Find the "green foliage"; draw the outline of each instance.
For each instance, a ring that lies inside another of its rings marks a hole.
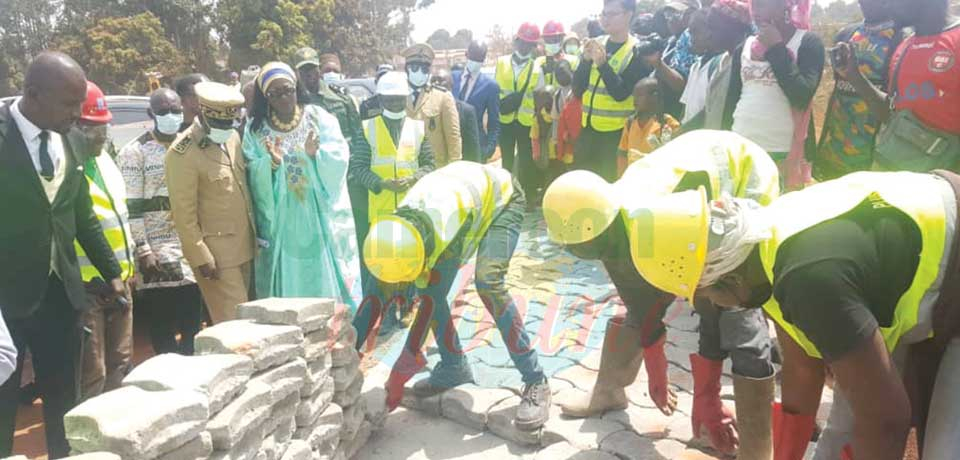
[[[472,31],[465,29],[458,30],[455,34],[451,36],[448,30],[442,29],[437,29],[425,42],[429,44],[436,50],[440,50],[463,49],[467,48],[473,39],[473,35]]]
[[[187,70],[187,63],[182,54],[165,36],[160,20],[150,12],[128,17],[106,17],[75,33],[61,36],[54,47],[70,55],[82,63],[90,80],[96,82],[108,93],[142,93],[146,91],[146,72],[161,72],[169,75],[181,73]]]

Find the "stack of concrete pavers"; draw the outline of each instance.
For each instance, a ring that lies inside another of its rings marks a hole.
[[[360,369],[361,358],[356,349],[357,331],[352,325],[352,319],[346,311],[338,311],[328,324],[328,328],[333,339],[331,350],[332,374],[335,388],[334,403],[342,408],[342,427],[337,452],[349,458],[353,457],[363,444],[367,442],[375,427],[375,421],[370,419],[367,404],[367,398],[361,397],[365,379]]]
[[[115,454],[107,452],[93,452],[91,453],[81,454],[64,458],[63,460],[121,460],[121,457]],[[25,455],[17,455],[1,459],[4,460],[30,460]]]
[[[332,345],[338,336],[339,331],[334,331],[331,326],[337,325],[338,319],[346,316],[345,310],[339,312],[334,300],[322,299],[291,298],[287,299],[264,299],[243,304],[238,309],[238,316],[264,324],[296,326],[304,333],[301,344],[304,353],[298,364],[303,366],[303,379],[297,395],[297,403],[287,422],[287,413],[283,414],[283,437],[274,436],[274,442],[284,459],[293,460],[305,455],[307,459],[324,456],[333,457],[336,453],[342,430],[343,412],[341,406],[333,404],[336,388],[336,383],[332,374]],[[275,460],[270,453],[269,439],[261,452],[264,460]],[[280,443],[284,437],[288,441],[292,439],[291,446]]]

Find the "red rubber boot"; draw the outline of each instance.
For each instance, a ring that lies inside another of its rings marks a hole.
[[[710,360],[698,354],[690,354],[690,361],[692,366],[694,381],[694,393],[693,410],[691,419],[693,428],[694,442],[713,449],[725,455],[736,455],[739,442],[735,418],[732,412],[722,404],[720,397],[721,381],[723,362]],[[708,442],[703,438],[710,438]]]

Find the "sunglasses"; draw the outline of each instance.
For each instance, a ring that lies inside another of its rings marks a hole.
[[[429,64],[412,63],[406,65],[406,70],[413,72],[425,72],[425,73],[429,71],[431,67]]]
[[[292,87],[284,87],[286,88],[281,88],[269,91],[266,93],[266,97],[272,99],[279,99],[290,95],[295,93],[296,89]]]

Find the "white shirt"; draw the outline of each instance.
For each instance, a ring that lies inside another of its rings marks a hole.
[[[15,370],[17,361],[17,350],[14,345],[13,341],[4,320],[0,315],[0,384],[5,383]]]
[[[461,77],[461,86],[458,92],[458,96],[462,94],[463,95],[462,100],[465,101],[469,98],[475,88],[476,82],[480,75],[474,75],[468,72],[469,71],[465,71]],[[465,93],[463,86],[465,82],[467,85]]]
[[[22,135],[25,144],[38,174],[41,172],[40,158],[39,151],[41,142],[40,135],[42,130],[24,116],[20,111],[19,107],[21,100],[17,99],[10,107],[11,113]],[[64,149],[61,136],[57,133],[53,131],[48,131],[49,135],[48,142],[48,153],[53,163],[55,173],[58,172],[65,157],[64,153]]]
[[[710,82],[709,73],[710,61],[705,61],[701,58],[698,58],[690,69],[689,76],[683,93],[679,101],[684,104],[685,108],[684,116],[681,125],[689,122],[693,117],[697,115],[705,108]]]

